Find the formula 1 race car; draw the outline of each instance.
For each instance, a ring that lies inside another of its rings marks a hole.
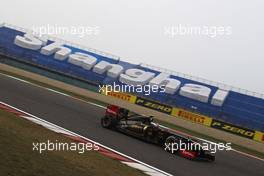
[[[168,152],[182,156],[188,159],[194,160],[213,161],[215,160],[215,156],[211,155],[208,151],[203,150],[199,143],[187,137],[174,133],[154,122],[152,116],[149,117],[133,113],[126,109],[112,105],[108,105],[106,111],[105,116],[101,118],[101,123],[102,127],[112,129],[134,137],[138,138],[147,142],[153,143],[161,146]]]

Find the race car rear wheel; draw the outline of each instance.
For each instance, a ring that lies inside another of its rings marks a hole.
[[[102,127],[107,128],[112,128],[114,125],[114,119],[113,119],[110,117],[106,116],[101,119],[101,123]]]

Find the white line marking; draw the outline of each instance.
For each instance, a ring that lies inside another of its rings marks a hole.
[[[145,166],[141,164],[137,163],[128,162],[122,161],[122,163],[134,168],[137,168],[135,169],[141,170],[145,173],[152,176],[164,176],[166,175],[162,174],[156,172],[153,172],[153,170],[148,168],[148,167]]]
[[[91,102],[78,98],[71,96],[70,97],[79,101],[81,101],[88,104],[96,106],[101,108],[106,109],[106,106],[101,105]]]
[[[78,98],[72,96],[55,90],[45,87],[29,82],[19,78],[8,75],[1,73],[0,74],[17,80],[20,81],[36,86],[41,88],[46,89],[50,91],[52,91],[59,94],[64,95],[68,97],[71,97],[72,98],[86,103],[89,104],[105,109],[107,107],[91,102]],[[236,152],[243,155],[254,158],[255,159],[257,159],[261,161],[264,161],[264,159],[258,157],[244,152],[238,150],[232,149],[232,151]],[[216,143],[205,139],[194,136],[187,134],[189,136],[200,140],[203,141],[214,144],[215,145],[220,145]],[[160,125],[161,126],[164,128],[166,128],[173,131],[178,131],[164,126]]]
[[[70,95],[56,90],[42,86],[39,85],[25,80],[12,76],[2,73],[0,73],[0,75],[6,76],[7,77],[12,78],[19,81],[35,86],[41,88],[45,89],[49,91],[51,91],[58,94],[73,98],[74,99],[85,102],[85,103],[93,105],[98,107],[103,108],[105,109],[106,107],[92,102],[86,101],[82,99],[74,97]]]
[[[167,176],[172,176],[172,175],[163,171],[159,169],[142,162],[129,156],[119,152],[100,143],[94,141],[76,133],[64,128],[52,123],[38,117],[29,113],[19,109],[15,107],[0,101],[0,104],[2,104],[6,106],[10,107],[16,110],[17,111],[21,112],[40,121],[45,123],[51,126],[53,126],[59,129],[63,130],[72,135],[75,136],[82,138],[96,144],[100,146],[117,154],[141,164],[144,165],[144,166],[159,172]]]
[[[247,153],[242,152],[234,149],[232,149],[233,151],[246,156],[251,157],[253,158],[264,162],[264,159],[258,157],[253,155],[251,155]]]
[[[31,83],[27,81],[13,76],[4,74],[2,73],[0,73],[0,74],[13,79],[26,83]]]
[[[56,90],[50,88],[46,88],[42,86],[41,87],[53,92],[59,94],[69,97],[70,97],[70,95],[60,92]]]

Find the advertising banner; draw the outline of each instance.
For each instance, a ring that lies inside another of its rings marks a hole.
[[[137,97],[135,104],[149,108],[160,112],[165,113],[170,115],[172,111],[173,108],[170,106],[166,105],[156,102],[149,100],[143,98]]]
[[[255,140],[260,142],[264,142],[264,133],[259,131],[255,131],[254,141]]]
[[[136,100],[137,97],[136,96],[121,92],[111,92],[101,91],[101,95],[102,94],[113,97],[126,101],[127,101],[134,104]]]
[[[241,127],[227,123],[221,121],[215,120],[213,118],[212,124],[211,122],[211,127],[214,128],[228,132],[234,134],[241,136],[246,138],[253,139],[255,135],[255,131]]]
[[[212,121],[212,119],[206,116],[198,114],[191,112],[181,109],[177,108],[173,108],[172,115],[178,117],[180,117],[193,122],[201,124],[208,126],[210,126]]]

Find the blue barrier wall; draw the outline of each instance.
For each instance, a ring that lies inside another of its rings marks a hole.
[[[137,96],[144,97],[154,100],[176,107],[178,107],[210,116],[215,119],[222,120],[226,122],[245,127],[256,130],[264,131],[264,100],[256,97],[250,96],[236,92],[232,91],[231,90],[225,102],[222,107],[218,107],[210,104],[211,103],[204,103],[181,96],[177,92],[173,95],[162,93],[152,93],[148,96],[142,93],[137,93]],[[69,76],[78,78],[94,84],[114,84],[112,83],[122,84],[117,80],[106,76],[106,74],[97,74],[91,71],[88,71],[72,64],[68,63],[67,60],[61,61],[54,59],[54,55],[49,56],[43,55],[39,51],[35,51],[19,47],[14,44],[14,40],[17,35],[23,36],[25,33],[6,27],[0,27],[0,54],[7,56],[25,63],[28,63],[36,65],[46,69],[61,73]],[[148,68],[114,59],[98,54],[73,47],[69,45],[64,45],[72,50],[72,52],[80,52],[92,55],[98,59],[98,62],[103,60],[112,63],[122,65],[125,69],[136,68],[159,74],[160,72]],[[218,88],[217,87],[181,77],[172,75],[171,77],[179,80],[182,84],[189,83],[204,85],[211,88],[212,92],[208,102],[211,102],[212,96]],[[48,41],[48,43],[52,43],[52,41]]]

